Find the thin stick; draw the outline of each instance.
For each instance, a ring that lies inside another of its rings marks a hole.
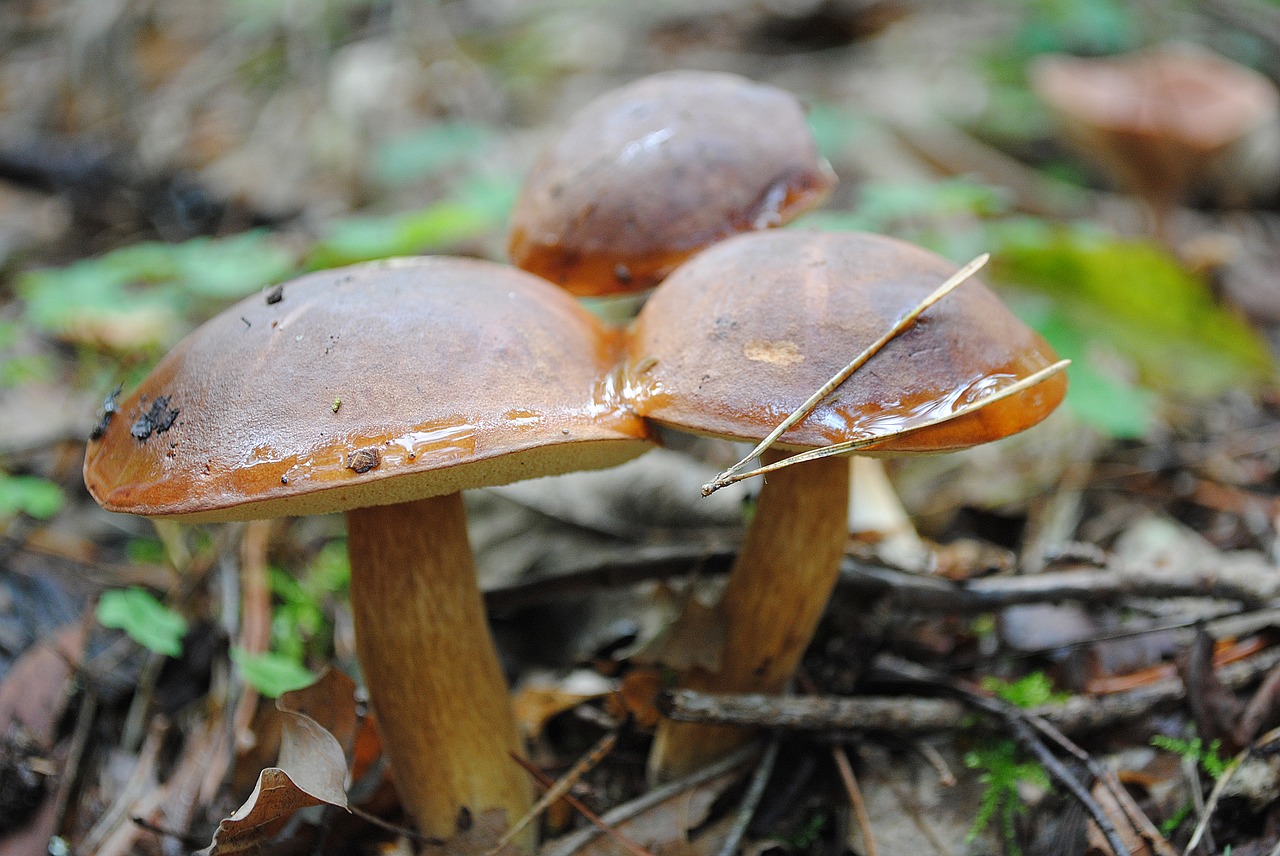
[[[521,832],[528,824],[542,813],[554,802],[566,794],[586,773],[597,765],[614,747],[618,738],[617,732],[613,731],[606,734],[558,780],[548,788],[541,798],[506,832],[485,856],[495,856]]]
[[[912,309],[897,320],[888,331],[859,354],[856,358],[837,373],[793,412],[740,461],[722,473],[713,484],[718,484],[720,480],[739,471],[752,459],[757,457],[769,448],[787,430],[805,418],[827,396],[888,343],[912,324],[922,313],[980,270],[990,258],[989,254],[982,254],[965,265]]]
[[[779,738],[775,736],[768,743],[737,812],[734,822],[719,851],[719,856],[734,856],[738,849],[763,795],[765,788],[774,768],[780,744]]]
[[[635,856],[655,856],[652,853],[629,839],[571,794],[566,792],[563,797],[567,803],[580,813],[590,822],[613,839],[621,846]],[[520,756],[511,756],[541,784],[548,789],[554,787],[555,783],[539,769],[530,762]]]
[[[609,832],[612,825],[621,824],[634,818],[653,807],[679,794],[731,773],[743,765],[760,751],[757,744],[752,744],[715,763],[709,765],[686,777],[651,790],[645,794],[608,812],[602,817],[596,818],[598,829],[587,828],[551,843],[540,856],[571,856],[588,843],[602,830]],[[530,771],[536,776],[541,776],[541,772],[534,768]],[[570,795],[566,795],[566,801],[575,804]],[[615,830],[610,835],[621,836]]]
[[[1062,371],[1070,364],[1070,360],[1060,360],[997,391],[977,401],[959,407],[944,415],[928,419],[904,429],[812,449],[749,471],[732,474],[727,470],[702,488],[703,495],[707,496],[719,489],[754,476],[761,475],[795,464],[831,456],[850,453],[881,444],[890,439],[906,435],[960,418],[1033,387]]]
[[[870,820],[858,783],[844,746],[832,746],[832,755],[851,803],[861,833],[867,856],[878,856],[878,851],[875,843]]]

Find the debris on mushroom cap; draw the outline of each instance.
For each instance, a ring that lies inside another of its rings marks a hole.
[[[652,286],[683,260],[711,243],[738,232],[782,225],[824,199],[836,181],[829,165],[819,155],[800,102],[788,92],[729,74],[677,70],[644,78],[591,102],[577,113],[532,170],[514,210],[509,251],[514,263],[584,296],[638,291]]]
[[[1177,197],[1215,155],[1276,117],[1280,102],[1275,89],[1263,75],[1196,46],[1175,44],[1110,59],[1050,55],[1039,58],[1031,68],[1031,86],[1060,118],[1067,134],[1116,174],[1117,180],[1141,192]]]
[[[416,499],[482,485],[619,463],[649,448],[642,420],[625,410],[606,378],[621,344],[563,291],[531,275],[499,264],[466,259],[424,258],[314,273],[288,284],[288,299],[270,304],[258,294],[228,309],[181,342],[133,393],[115,404],[121,418],[106,421],[88,447],[84,478],[91,493],[110,510],[211,520],[317,513]]]
[[[888,237],[858,233],[816,233],[786,230],[741,235],[705,250],[668,277],[640,312],[633,331],[624,386],[635,412],[675,428],[729,439],[759,440],[956,270],[954,265],[930,252]],[[955,410],[1058,361],[1045,341],[1021,322],[983,284],[971,279],[925,312],[914,324],[886,345],[778,443],[785,448],[816,447],[905,429]],[[1059,374],[1021,393],[945,423],[894,438],[874,447],[872,453],[925,452],[961,448],[1005,437],[1037,423],[1056,407],[1065,393],[1066,378]]]

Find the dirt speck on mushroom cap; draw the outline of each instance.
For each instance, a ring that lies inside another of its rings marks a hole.
[[[648,449],[645,427],[600,380],[617,360],[621,342],[562,291],[532,275],[498,264],[468,259],[428,258],[380,263],[312,274],[288,284],[288,299],[270,305],[258,294],[224,311],[178,345],[137,389],[117,403],[117,417],[88,445],[84,477],[92,495],[111,510],[212,520],[318,513],[444,494],[469,487],[621,462]],[[182,414],[168,425],[165,443],[141,442],[129,433],[141,421],[158,431],[152,412],[163,395],[162,422],[172,410]]]

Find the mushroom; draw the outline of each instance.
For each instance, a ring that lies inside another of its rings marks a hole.
[[[557,283],[580,296],[623,294],[650,288],[693,253],[734,233],[784,224],[825,199],[836,181],[830,166],[820,156],[798,99],[785,91],[731,74],[676,70],[644,78],[594,100],[578,111],[533,167],[514,209],[508,252],[513,263]]]
[[[1139,194],[1151,206],[1157,235],[1163,235],[1169,213],[1227,152],[1265,125],[1275,124],[1280,101],[1272,84],[1259,73],[1195,46],[1174,44],[1118,57],[1095,58],[1049,55],[1037,59],[1029,73],[1035,93],[1056,113],[1068,137],[1097,160],[1123,186]]]
[[[445,257],[385,262],[311,274],[225,310],[178,345],[129,397],[118,402],[116,416],[88,446],[83,476],[92,495],[109,510],[199,522],[346,512],[358,656],[402,802],[427,837],[487,843],[529,808],[531,796],[527,776],[509,755],[520,750],[503,675],[488,630],[467,535],[461,490],[574,470],[613,466],[648,450],[645,425],[621,405],[605,378],[616,362],[620,342],[564,292],[529,274],[490,262]]]
[[[749,441],[762,439],[835,374],[955,272],[955,267],[934,254],[891,238],[857,233],[814,233],[781,230],[736,236],[704,251],[676,270],[657,288],[635,321],[625,372],[632,410],[662,425],[702,435]],[[887,455],[947,451],[1003,438],[1038,423],[1062,400],[1066,381],[1060,374],[1000,399],[998,391],[1054,365],[1056,359],[1047,343],[1013,316],[987,287],[971,280],[938,302],[871,358],[806,418],[780,437],[779,449],[811,449],[856,439],[885,436],[869,453]],[[717,609],[724,633],[718,668],[691,667],[678,678],[683,687],[716,692],[781,692],[810,640],[834,584],[845,541],[849,463],[833,455],[769,473],[760,492],[756,512]],[[656,780],[678,777],[724,754],[749,736],[738,728],[662,722],[649,767]],[[962,413],[961,408],[991,396],[990,406]]]

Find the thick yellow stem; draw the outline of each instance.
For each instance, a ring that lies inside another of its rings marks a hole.
[[[531,806],[531,782],[510,754],[520,750],[507,688],[489,632],[467,533],[460,493],[397,505],[348,511],[349,547],[352,570],[352,602],[359,658],[402,803],[427,837],[449,840],[499,834]],[[529,852],[536,846],[530,833],[518,843]],[[493,809],[506,813],[495,825]]]
[[[760,492],[755,515],[733,568],[719,608],[726,633],[720,668],[715,673],[696,667],[680,677],[679,686],[711,692],[778,692],[784,689],[809,644],[836,581],[847,532],[849,465],[843,457],[830,457],[769,473]],[[752,737],[752,732],[736,727],[662,721],[650,759],[650,773],[655,782],[678,778],[732,751]]]

